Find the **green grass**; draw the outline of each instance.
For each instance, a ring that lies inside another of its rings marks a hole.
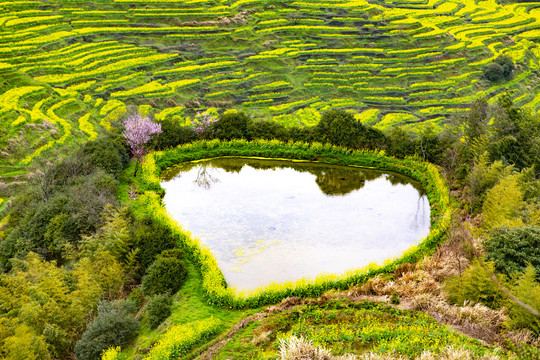
[[[409,112],[422,122],[431,119],[422,111],[429,107],[441,108],[436,114],[448,118],[479,95],[494,99],[510,87],[522,106],[530,105],[536,110],[534,73],[539,67],[540,50],[536,41],[540,20],[518,3],[500,5],[494,13],[492,3],[459,0],[463,5],[437,2],[419,3],[397,2],[372,4],[348,0],[334,1],[328,6],[313,0],[290,3],[251,1],[204,1],[188,2],[144,1],[132,8],[129,1],[96,2],[53,1],[11,2],[0,10],[5,23],[0,34],[0,97],[9,90],[29,86],[40,86],[42,90],[0,104],[2,149],[18,137],[22,141],[0,158],[1,168],[19,165],[22,159],[42,147],[47,139],[58,139],[54,129],[40,129],[50,109],[63,100],[76,100],[54,112],[72,126],[65,143],[77,143],[92,137],[92,131],[80,131],[78,119],[91,113],[84,128],[100,133],[122,114],[105,115],[94,103],[120,97],[125,106],[151,105],[155,113],[178,106],[186,106],[184,117],[211,107],[240,109],[260,118],[272,118],[289,126],[305,126],[312,122],[292,121],[287,116],[306,108],[321,112],[334,106],[358,113],[369,110],[379,110],[380,119],[390,113]],[[492,84],[483,79],[481,69],[500,54],[509,54],[521,67],[509,83]],[[52,142],[50,147],[38,157],[54,157],[63,144]],[[30,116],[30,111],[43,100],[40,110],[45,116]],[[443,91],[422,94],[420,89],[444,86]],[[179,81],[195,81],[185,89]],[[340,101],[343,95],[352,100]]]
[[[423,313],[396,309],[383,303],[367,302],[354,302],[347,300],[319,301],[278,312],[262,320],[252,323],[237,333],[215,356],[215,360],[238,359],[275,359],[279,348],[279,339],[286,338],[292,335],[301,336],[312,341],[314,345],[330,349],[335,356],[350,353],[360,355],[367,352],[371,352],[379,354],[396,353],[406,357],[417,357],[424,351],[437,353],[449,346],[453,346],[468,349],[476,356],[480,356],[494,349],[478,341],[464,336],[437,322],[430,316]]]

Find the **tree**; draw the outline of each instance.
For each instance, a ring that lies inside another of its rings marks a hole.
[[[74,349],[76,357],[80,360],[89,360],[100,359],[100,355],[109,348],[118,346],[123,347],[129,344],[135,337],[140,326],[129,308],[130,305],[120,301],[116,301],[111,303],[108,302],[101,304],[98,315],[88,326],[81,339],[77,343]]]
[[[501,179],[511,174],[513,170],[513,165],[505,166],[502,161],[496,161],[490,164],[487,152],[485,153],[479,156],[468,174],[466,179],[469,190],[471,210],[470,210],[473,214],[477,214],[481,210],[488,190],[494,187],[499,181]]]
[[[55,262],[49,262],[42,260],[36,253],[29,253],[24,260],[13,260],[14,267],[11,273],[0,275],[0,298],[2,302],[0,309],[0,349],[4,347],[9,355],[7,359],[28,359],[67,358],[102,293],[102,289],[97,282],[93,280],[85,266],[78,266],[70,272],[63,267],[58,267]],[[10,323],[10,331],[1,331],[5,323]],[[23,347],[24,343],[27,347],[34,346],[33,349]]]
[[[317,138],[317,140],[330,143],[341,146],[352,147],[356,147],[359,141],[358,140],[359,133],[365,130],[363,125],[355,119],[353,115],[343,110],[329,110],[324,113],[320,121],[315,127],[315,131]]]
[[[486,259],[494,262],[496,271],[504,274],[508,276],[512,276],[525,270],[528,264],[532,265],[535,269],[537,278],[540,280],[540,227],[536,226],[525,226],[516,228],[500,227],[493,229],[490,233],[490,237],[485,239],[483,243],[486,254]]]
[[[534,165],[536,174],[540,175],[540,118],[527,111],[514,106],[510,93],[505,93],[500,98],[498,102],[497,112],[493,122],[492,133],[489,143],[489,149],[491,160],[501,159],[515,165],[516,169],[520,170],[530,167]]]
[[[469,163],[471,162],[485,151],[487,139],[486,130],[489,122],[492,116],[492,112],[486,99],[484,98],[480,98],[473,103],[469,112],[459,120],[459,126],[463,136],[463,140],[465,145],[464,149],[464,160]]]
[[[165,257],[159,256],[148,269],[142,280],[142,289],[145,296],[148,296],[170,292],[171,294],[175,294],[183,285],[187,277],[187,271],[185,267],[185,263],[180,259],[173,257]]]
[[[218,121],[218,116],[214,114],[209,111],[201,113],[197,113],[193,121],[194,125],[193,130],[201,140],[204,139],[211,138],[213,135],[213,124]]]
[[[500,55],[495,59],[495,63],[499,64],[503,69],[503,74],[504,78],[508,80],[509,79],[511,78],[512,72],[515,68],[514,62],[513,61],[511,57],[504,55]]]
[[[509,57],[504,55],[500,55],[502,56],[497,57],[494,62],[487,65],[484,70],[484,74],[487,79],[493,82],[499,81],[503,79],[509,80],[512,76],[512,73],[515,67],[513,60]]]
[[[504,68],[500,65],[496,63],[492,63],[488,65],[487,65],[484,71],[484,74],[487,79],[493,82],[497,82],[503,79],[504,77]]]
[[[501,179],[498,184],[488,191],[483,206],[484,222],[486,229],[491,229],[502,226],[517,227],[523,225],[520,216],[525,204],[523,200],[523,191],[520,185],[521,174],[512,174]]]
[[[138,169],[138,164],[142,162],[143,156],[149,152],[145,147],[147,143],[151,140],[153,136],[162,133],[161,125],[150,120],[150,119],[139,114],[136,114],[128,117],[124,124],[125,128],[123,135],[126,140],[126,142],[131,149],[132,154],[138,159],[135,168],[134,175],[135,177]]]
[[[252,122],[251,118],[247,115],[241,112],[233,112],[229,111],[224,113],[219,120],[212,124],[211,129],[214,133],[214,136],[219,139],[229,140],[236,139],[249,139],[248,135],[248,125]]]
[[[180,144],[189,143],[189,142],[197,140],[197,135],[193,128],[188,126],[182,126],[181,122],[177,118],[173,117],[168,117],[168,118],[160,120],[161,127],[163,132],[157,137],[156,145],[156,149],[161,150],[174,147]]]

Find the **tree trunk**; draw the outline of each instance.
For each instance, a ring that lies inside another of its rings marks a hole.
[[[135,169],[133,176],[136,177],[137,171],[138,173],[139,163],[139,159],[137,159]]]

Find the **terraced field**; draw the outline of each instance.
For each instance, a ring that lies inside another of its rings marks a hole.
[[[471,102],[482,95],[493,101],[506,90],[512,90],[517,105],[539,110],[540,2],[502,4],[495,1],[443,0],[265,0],[0,1],[0,211],[8,190],[27,180],[29,165],[37,164],[40,155],[59,151],[74,142],[95,138],[102,129],[109,129],[133,105],[159,119],[171,117],[190,124],[189,116],[209,108],[236,108],[261,118],[272,118],[289,126],[310,126],[330,107],[352,110],[363,121],[384,129],[400,124],[414,130],[429,122],[437,129],[451,116],[466,111]],[[494,85],[483,77],[483,68],[503,53],[513,58],[517,66],[513,79]],[[32,165],[33,174],[46,164]]]

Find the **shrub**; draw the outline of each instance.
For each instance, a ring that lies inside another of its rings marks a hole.
[[[145,296],[150,296],[156,294],[162,294],[168,292],[172,294],[176,293],[181,287],[185,281],[187,274],[184,262],[179,259],[171,257],[161,257],[160,255],[148,269],[142,280],[142,289]]]
[[[504,77],[504,68],[500,65],[496,63],[492,63],[488,65],[487,65],[485,69],[484,70],[484,76],[489,80],[493,82],[497,82],[503,79]]]
[[[82,145],[79,151],[80,155],[85,156],[89,159],[91,164],[104,170],[107,172],[116,176],[122,171],[129,161],[129,155],[126,149],[122,144],[121,139],[118,135],[107,134],[99,137],[94,141],[88,141]]]
[[[506,80],[510,79],[513,71],[515,67],[514,63],[511,57],[504,55],[499,55],[495,61],[495,62],[503,68],[503,75]]]
[[[523,225],[521,218],[521,213],[525,205],[523,191],[521,187],[521,174],[514,174],[504,177],[492,188],[487,191],[482,209],[484,222],[484,226],[489,229],[501,226],[516,227]]]
[[[533,267],[529,265],[521,275],[515,280],[515,284],[512,286],[511,291],[514,295],[527,304],[538,311],[540,311],[540,284],[535,279],[535,272]],[[527,311],[513,301],[508,300],[507,305],[509,309],[509,315],[514,325],[519,328],[527,328],[531,330],[536,334],[540,334],[540,318]]]
[[[288,133],[286,128],[281,124],[277,122],[273,121],[253,121],[248,124],[248,137],[251,139],[269,139],[267,140],[278,139],[284,141],[288,139]]]
[[[307,142],[314,141],[315,135],[314,136],[315,130],[314,132],[315,127],[293,127],[289,129],[289,137],[291,141],[296,142]]]
[[[109,303],[99,309],[98,315],[88,326],[81,339],[77,343],[74,350],[77,359],[82,360],[92,360],[99,359],[101,354],[109,348],[117,346],[124,347],[135,337],[139,328],[139,323],[135,318],[128,310],[128,306],[119,302]]]
[[[128,300],[135,304],[138,308],[142,307],[144,303],[144,295],[143,295],[141,287],[137,287],[133,288],[128,297]]]
[[[509,80],[512,76],[512,73],[515,67],[513,60],[509,57],[504,55],[500,55],[502,56],[497,57],[494,62],[486,66],[484,70],[484,76],[489,80],[493,82],[499,81],[503,79]]]
[[[214,137],[220,139],[230,140],[235,139],[249,139],[248,134],[248,124],[252,121],[249,116],[243,113],[239,112],[230,112],[222,115],[219,120],[212,125],[214,133]]]
[[[144,272],[154,261],[157,256],[165,250],[176,248],[176,243],[169,229],[162,225],[161,225],[150,216],[147,216],[136,223],[133,236],[134,240],[134,246],[140,249],[139,258],[141,266],[140,271],[140,277]]]
[[[180,248],[175,248],[171,249],[165,250],[160,254],[161,257],[174,258],[180,259],[180,260],[184,258],[184,251]]]
[[[452,303],[462,306],[466,301],[481,303],[492,308],[499,308],[503,299],[503,293],[496,286],[490,277],[490,275],[476,259],[466,271],[462,274],[454,277],[447,281],[445,286],[449,299]],[[484,264],[490,272],[494,273],[494,267],[493,263]]]
[[[196,134],[191,127],[182,126],[178,120],[171,118],[167,118],[159,122],[162,128],[162,133],[157,137],[156,146],[157,150],[161,150],[174,147],[180,144],[188,143],[197,139],[197,135]]]
[[[166,294],[158,294],[151,297],[148,302],[145,309],[147,314],[148,325],[153,329],[157,328],[162,322],[164,320],[171,315],[172,298],[169,294],[165,293]]]
[[[510,276],[523,271],[529,263],[535,268],[537,279],[540,279],[540,227],[536,226],[526,226],[514,228],[502,227],[492,230],[489,238],[485,240],[483,244],[486,252],[486,259],[494,262],[496,271]]]

